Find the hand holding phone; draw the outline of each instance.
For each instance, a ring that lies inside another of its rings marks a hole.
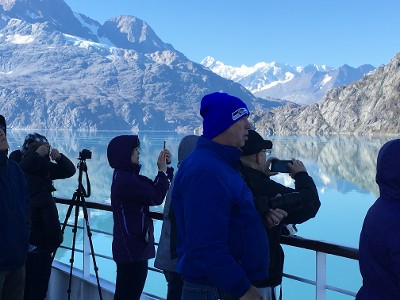
[[[167,165],[170,165],[171,163],[171,154],[168,150],[167,148],[166,150],[166,140],[164,140],[163,145],[163,151],[164,151],[168,152],[166,154],[166,159]]]
[[[288,166],[288,163],[292,163],[292,160],[273,160],[271,163],[271,172],[288,173],[290,173],[291,172]]]

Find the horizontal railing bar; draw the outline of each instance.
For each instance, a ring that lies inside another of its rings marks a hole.
[[[288,245],[326,253],[351,259],[358,260],[358,249],[314,240],[303,238],[296,236],[282,236],[281,243]],[[112,209],[110,205],[106,204],[96,203],[98,202],[84,201],[87,208],[99,209],[112,212]],[[161,220],[163,219],[163,214],[158,212],[150,212],[150,217],[154,219]],[[54,196],[55,202],[63,204],[71,204],[71,200],[55,197]],[[76,205],[82,206],[81,202],[77,201]]]
[[[163,300],[165,300],[165,298],[162,298],[156,295],[151,294],[146,292],[143,292],[143,294],[148,296],[154,299]]]
[[[351,296],[355,297],[357,293],[353,292],[339,288],[329,285],[327,285],[324,287],[328,290],[334,291],[337,292]]]
[[[87,208],[91,208],[96,209],[108,211],[112,212],[112,207],[108,204],[104,204],[96,202],[86,201],[85,199],[85,204]],[[163,220],[163,214],[159,212],[155,212],[151,211],[150,212],[149,214],[151,218],[158,220]],[[71,205],[72,201],[71,199],[67,199],[55,197],[53,197],[56,202],[62,204]],[[83,205],[84,204],[79,201],[75,201],[74,205],[77,205],[82,207]]]
[[[94,229],[91,228],[91,232],[99,233],[104,234],[110,236],[114,235],[112,233],[100,230]]]
[[[157,268],[149,267],[147,268],[151,271],[153,271],[159,273],[163,273],[163,271]]]
[[[283,273],[283,277],[301,282],[306,283],[311,285],[316,286],[316,281],[311,280],[301,277],[293,275],[287,274],[288,273]],[[355,297],[356,295],[356,293],[340,288],[332,286],[333,285],[327,285],[324,287],[328,290],[334,291],[339,293],[344,294]]]
[[[75,226],[72,224],[68,223],[67,222],[66,227],[69,227],[73,228]],[[77,225],[77,229],[83,230],[84,227],[80,225]]]
[[[110,256],[98,253],[94,252],[96,253],[94,253],[95,257],[101,257],[109,260],[113,260],[114,259]],[[65,246],[61,245],[58,247],[61,248],[68,250],[72,250],[72,248],[70,247]],[[83,253],[83,250],[79,249],[80,248],[75,248],[75,252]]]
[[[100,257],[108,260],[112,260],[114,259],[110,256],[101,254],[95,252],[95,256],[98,257]]]
[[[289,279],[291,279],[302,282],[316,286],[316,282],[315,281],[300,277],[297,276],[284,273],[283,272],[283,276]]]
[[[355,260],[358,260],[359,254],[358,249],[330,243],[304,238],[297,236],[281,236],[281,243],[285,245],[301,248],[324,253]],[[94,202],[84,200],[87,208],[95,209],[112,212],[111,205]],[[283,277],[316,286],[316,281],[311,280],[293,275],[283,273]],[[356,293],[329,285],[324,286],[328,290],[329,290],[355,297]],[[53,198],[57,203],[69,205],[72,205],[72,200],[55,197]],[[163,214],[159,212],[150,211],[150,217],[157,220],[163,220]],[[107,232],[95,229],[91,229],[91,231],[112,236],[112,233]],[[107,259],[112,260],[112,257],[96,253],[94,255]],[[152,267],[147,268],[154,272],[162,273],[162,270]],[[82,201],[75,201],[74,205],[83,206]],[[72,250],[70,247],[60,246],[62,248]],[[84,252],[80,249],[76,249],[75,251],[82,253]],[[77,228],[83,229],[82,225]],[[72,227],[73,225],[68,224],[66,225]],[[156,296],[157,299],[163,299]],[[147,294],[149,295],[153,296],[155,295]]]
[[[339,245],[324,242],[315,240],[308,239],[296,236],[281,236],[281,243],[284,244],[296,247],[298,247],[334,255],[351,259],[358,260],[358,249]]]
[[[72,248],[70,247],[65,246],[61,245],[60,244],[59,248],[62,248],[66,250],[72,250]],[[83,253],[83,250],[79,249],[80,248],[75,248],[75,252]]]

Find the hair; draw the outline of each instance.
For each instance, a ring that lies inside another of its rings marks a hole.
[[[28,134],[26,137],[22,146],[21,151],[24,153],[34,151],[36,151],[38,148],[39,147],[44,144],[47,144],[48,142],[47,138],[43,135],[39,134],[35,132],[36,133]]]
[[[135,134],[136,138],[136,139],[133,146],[133,149],[140,148],[140,141],[138,136],[136,135]]]
[[[257,153],[255,154],[245,156],[241,156],[240,159],[242,163],[244,166],[253,168],[253,164],[255,163],[256,157],[259,154]]]

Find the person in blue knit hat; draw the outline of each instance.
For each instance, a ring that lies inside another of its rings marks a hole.
[[[29,210],[29,200],[28,185],[24,175],[17,162],[8,158],[8,149],[9,147],[6,135],[6,122],[4,116],[0,115],[0,299],[5,300],[22,300],[24,296],[25,274],[25,263],[28,251],[30,225]]]
[[[241,149],[248,137],[248,131],[251,127],[248,118],[250,113],[246,104],[240,99],[226,93],[215,92],[204,96],[201,101],[200,114],[203,119],[203,134],[199,139],[195,149],[183,161],[177,173],[171,195],[172,227],[177,233],[177,270],[184,278],[182,300],[215,299],[263,299],[254,284],[260,280],[268,276],[269,250],[268,240],[261,220],[255,207],[252,194],[238,171],[238,167],[240,163]]]

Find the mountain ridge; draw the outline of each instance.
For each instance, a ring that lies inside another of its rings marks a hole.
[[[216,91],[224,91],[242,98],[252,109],[256,107],[275,107],[286,103],[272,99],[268,101],[256,97],[240,85],[217,75],[200,65],[189,60],[181,53],[168,44],[162,42],[148,24],[134,16],[120,16],[109,19],[103,25],[82,14],[72,12],[62,0],[25,0],[17,0],[10,4],[4,0],[0,0],[0,12],[2,23],[0,30],[0,96],[0,105],[12,128],[51,128],[87,130],[165,130],[190,131],[202,122],[198,113],[201,98],[204,94]],[[62,23],[42,12],[56,9],[63,10],[59,14],[68,16]],[[66,19],[80,26],[79,34],[73,35]],[[8,10],[3,10],[6,3]]]
[[[257,111],[252,117],[256,128],[265,135],[334,135],[338,134],[351,135],[385,135],[396,136],[400,134],[400,108],[398,101],[400,94],[400,51],[393,58],[388,65],[381,66],[372,73],[349,85],[337,87],[329,91],[323,99],[313,105],[294,107],[288,105],[264,111]]]
[[[191,61],[182,53],[160,39],[147,23],[133,16],[117,16],[106,21],[103,25],[84,15],[73,11],[61,0],[0,0],[0,101],[1,113],[6,116],[11,128],[30,129],[117,130],[161,130],[189,132],[201,125],[199,110],[202,95],[219,90],[237,96],[246,102],[252,112],[251,118],[258,130],[266,135],[320,135],[339,134],[372,135],[380,134],[395,135],[399,133],[399,108],[396,100],[400,96],[399,53],[395,56],[389,64],[381,67],[352,83],[333,88],[318,102],[308,105],[301,105],[282,100],[277,97],[265,99],[255,96],[242,85],[219,76],[203,65]],[[309,65],[295,70],[308,74],[310,83],[331,82],[324,72],[342,72],[344,78],[354,71],[346,66],[339,71],[331,70],[326,66]],[[281,65],[275,62],[269,75],[273,76]],[[369,66],[360,66],[360,72],[368,72]],[[290,79],[290,74],[283,73],[282,81]]]
[[[322,98],[329,90],[335,87],[352,83],[375,69],[372,65],[364,64],[357,68],[353,68],[346,64],[336,69],[325,65],[318,65],[312,64],[305,66],[292,66],[287,64],[275,62],[260,62],[251,67],[243,65],[239,67],[235,67],[227,65],[209,56],[201,60],[201,64],[223,77],[239,83],[244,86],[256,96],[263,98],[274,98],[283,99],[294,102],[298,104],[311,104],[316,102]]]

